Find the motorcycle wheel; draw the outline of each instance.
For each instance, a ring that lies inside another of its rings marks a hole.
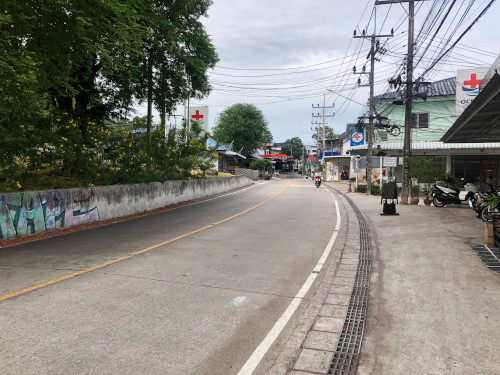
[[[480,214],[481,219],[486,222],[489,222],[493,220],[493,215],[499,213],[498,209],[490,210],[488,210],[488,206],[486,206],[482,208]]]
[[[439,196],[435,195],[434,194],[433,201],[434,206],[439,207],[444,207],[445,205],[444,201],[441,200]]]
[[[480,211],[479,216],[484,222],[488,221],[488,207],[483,207]]]

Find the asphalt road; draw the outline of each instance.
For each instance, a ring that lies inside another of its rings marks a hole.
[[[0,374],[236,374],[275,324],[310,275],[328,243],[335,226],[336,215],[334,201],[327,189],[317,189],[310,180],[272,180],[222,197],[148,216],[69,234],[0,249],[0,297],[38,285],[37,289],[0,301]],[[83,270],[87,272],[65,279],[64,276]],[[320,275],[305,300],[322,280]],[[293,329],[293,316],[285,331]],[[99,266],[117,259],[121,260],[106,266]],[[270,349],[280,351],[279,342]],[[44,284],[58,278],[62,279],[49,285]],[[304,301],[295,315],[305,308]]]

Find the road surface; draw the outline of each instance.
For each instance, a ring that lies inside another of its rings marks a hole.
[[[330,191],[324,188],[317,189],[311,180],[271,180],[221,197],[163,212],[105,226],[0,249],[0,374],[237,374],[278,321],[311,274],[331,240],[337,220],[335,202]],[[290,333],[322,278],[320,273],[280,335]],[[284,340],[275,340],[268,353],[279,352]]]

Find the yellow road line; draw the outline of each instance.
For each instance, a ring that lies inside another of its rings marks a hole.
[[[154,245],[136,252],[86,269],[79,271],[42,283],[2,296],[0,296],[0,301],[6,300],[56,283],[105,267],[130,258],[136,255],[144,253],[165,245],[192,235],[226,222],[255,209],[256,208],[266,203],[280,195],[286,190],[287,190],[291,183],[291,180],[288,185],[281,191],[275,195],[254,206],[239,213],[217,222],[190,232],[171,239],[167,241]]]

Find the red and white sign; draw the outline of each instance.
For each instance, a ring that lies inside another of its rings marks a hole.
[[[208,106],[198,106],[196,107],[190,107],[189,109],[189,113],[188,118],[192,121],[197,121],[205,132],[207,131],[208,127]]]
[[[464,110],[468,107],[473,100],[478,94],[480,90],[479,86],[484,76],[487,72],[489,68],[476,68],[474,69],[458,70],[457,73],[456,96],[456,116],[459,117]]]
[[[265,154],[259,154],[258,156],[262,157],[273,158],[293,158],[293,155],[281,154],[269,154],[263,155]]]

